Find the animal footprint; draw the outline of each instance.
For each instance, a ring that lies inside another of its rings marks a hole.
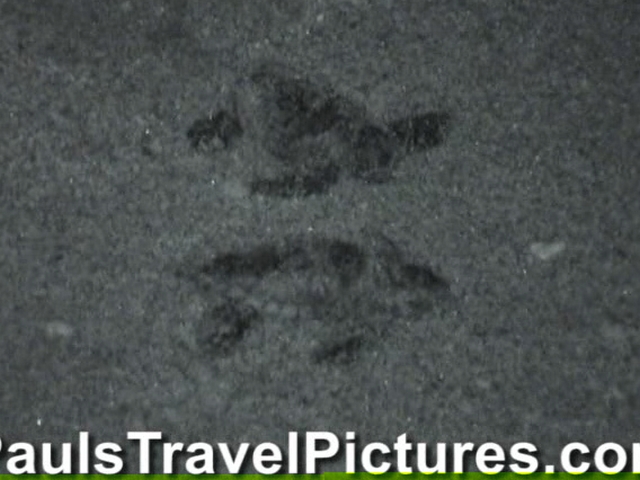
[[[204,143],[218,142],[220,146],[225,148],[229,146],[233,140],[239,137],[244,133],[242,127],[236,116],[224,110],[222,110],[207,118],[196,120],[192,125],[187,132],[187,138],[190,140],[192,147],[196,148],[200,145]]]
[[[359,352],[364,347],[365,341],[363,335],[357,334],[353,334],[346,337],[347,338],[334,339],[315,349],[312,353],[312,360],[317,363],[349,364],[356,360]]]
[[[331,186],[337,183],[339,179],[340,169],[336,164],[330,164],[320,167],[316,167],[304,172],[288,173],[276,178],[263,178],[255,179],[250,182],[250,193],[256,194],[286,198],[293,197],[306,197],[311,195],[326,194]]]
[[[246,303],[241,303],[235,302],[229,299],[225,299],[223,303],[210,308],[205,314],[198,325],[197,332],[197,342],[201,348],[211,353],[227,353],[242,340],[248,330],[254,326],[261,318],[259,312]]]
[[[208,260],[196,266],[189,278],[195,282],[205,302],[212,305],[204,315],[197,332],[199,346],[208,353],[227,354],[240,345],[247,334],[258,325],[278,322],[287,329],[296,329],[314,336],[321,344],[311,352],[311,361],[345,364],[357,357],[357,351],[377,337],[387,328],[393,328],[388,319],[396,313],[408,314],[413,308],[419,317],[428,312],[441,293],[448,291],[448,283],[426,264],[409,262],[404,254],[388,239],[369,246],[347,240],[316,235],[287,238],[279,242],[266,242],[249,249],[218,253]]]
[[[318,85],[280,65],[262,65],[248,77],[251,94],[235,93],[239,103],[246,97],[243,116],[251,122],[251,137],[256,139],[277,164],[275,176],[260,176],[246,180],[252,194],[285,198],[327,194],[342,176],[369,183],[384,183],[392,179],[394,171],[407,154],[435,147],[443,143],[446,131],[450,123],[450,115],[445,112],[428,112],[382,124],[371,119],[365,106],[359,105],[325,85]],[[187,136],[193,147],[213,142],[224,148],[228,147],[245,132],[239,114],[221,111],[207,118],[196,120],[188,131]]]

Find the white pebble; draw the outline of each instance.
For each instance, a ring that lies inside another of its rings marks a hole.
[[[559,241],[555,242],[551,242],[547,243],[539,242],[533,243],[530,247],[531,253],[541,260],[546,261],[558,255],[563,252],[566,248],[566,243],[563,241]]]
[[[55,338],[68,338],[72,336],[74,332],[73,328],[69,325],[63,322],[57,321],[53,321],[47,323],[44,328],[46,336],[52,339]]]

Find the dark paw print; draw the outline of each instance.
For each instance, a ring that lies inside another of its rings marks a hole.
[[[236,276],[250,276],[261,277],[270,272],[279,268],[283,261],[283,257],[275,245],[265,244],[246,252],[233,252],[215,256],[211,262],[203,264],[201,268],[201,273],[208,275],[216,275],[220,274]]]
[[[256,309],[245,303],[240,303],[226,298],[223,303],[209,308],[198,325],[196,335],[197,341],[201,349],[212,354],[228,354],[241,342],[247,332],[261,320],[261,315]]]
[[[353,144],[353,156],[349,165],[351,176],[368,182],[383,183],[387,181],[391,178],[396,161],[399,157],[398,145],[394,136],[389,132],[383,128],[367,124],[358,130],[354,137]]]
[[[450,119],[449,114],[442,112],[427,112],[396,120],[387,125],[372,121],[369,117],[365,106],[358,105],[325,85],[318,85],[278,65],[260,67],[249,78],[256,88],[258,100],[249,113],[258,125],[262,145],[279,163],[280,174],[275,177],[249,179],[248,183],[252,194],[284,198],[326,194],[343,176],[368,183],[384,183],[392,179],[394,171],[406,155],[442,144]],[[224,110],[213,116],[194,123],[187,134],[193,146],[216,139],[224,147],[229,146],[233,139],[243,134],[240,120]]]
[[[266,111],[262,116],[266,121],[268,143],[267,148],[275,155],[285,161],[295,161],[290,155],[295,150],[290,147],[301,139],[309,136],[313,137],[335,129],[344,130],[358,115],[357,110],[329,87],[317,85],[290,72],[286,68],[276,65],[263,65],[257,69],[251,77],[252,81],[260,87],[262,106]]]
[[[400,119],[390,123],[389,128],[400,142],[404,151],[409,152],[431,148],[438,146],[443,143],[445,132],[449,125],[451,120],[450,114],[443,112],[429,112],[426,113]]]
[[[255,179],[250,182],[250,193],[285,198],[296,197],[306,197],[312,195],[326,194],[332,186],[337,183],[339,179],[340,169],[337,165],[330,164],[322,167],[313,168],[305,172],[289,173],[276,178],[263,178]]]
[[[440,293],[448,291],[448,282],[426,264],[407,261],[404,254],[388,240],[378,246],[367,246],[349,240],[312,235],[285,239],[280,242],[264,243],[248,249],[220,253],[196,267],[195,279],[203,297],[214,305],[205,316],[198,334],[200,345],[207,350],[227,352],[240,345],[247,332],[259,324],[258,320],[269,318],[269,322],[283,322],[291,329],[305,329],[305,323],[322,324],[319,334],[317,329],[309,335],[319,335],[320,346],[311,352],[311,361],[346,364],[356,358],[360,349],[393,325],[379,325],[380,318],[393,319],[394,315],[381,316],[381,312],[393,313],[417,308],[416,315],[422,315],[437,299]]]
[[[366,342],[364,336],[359,334],[348,335],[346,338],[333,339],[325,343],[313,351],[311,355],[313,363],[328,363],[342,365],[346,365],[355,361],[358,357],[358,355],[365,345]]]
[[[326,246],[326,255],[328,262],[331,266],[339,279],[341,284],[346,286],[356,280],[362,275],[366,268],[368,260],[368,255],[358,244],[337,239],[328,242]]]
[[[225,148],[229,146],[233,140],[239,137],[243,134],[243,130],[237,116],[223,110],[207,118],[196,120],[192,125],[187,132],[187,136],[193,148],[196,148],[202,144],[214,142],[218,142],[220,146]]]

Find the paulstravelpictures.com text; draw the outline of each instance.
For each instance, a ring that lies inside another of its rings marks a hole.
[[[370,473],[462,473],[473,471],[489,474],[508,472],[520,474],[566,472],[577,474],[590,472],[615,473],[625,472],[640,473],[640,442],[625,446],[610,442],[594,447],[578,442],[567,443],[558,453],[556,464],[541,464],[537,447],[531,443],[521,442],[503,446],[491,442],[476,444],[468,442],[452,443],[413,442],[406,434],[399,435],[393,443],[375,442],[367,443],[359,442],[355,432],[347,432],[340,436],[331,432],[289,432],[286,443],[282,445],[266,442],[253,445],[247,442],[238,444],[197,442],[188,444],[167,439],[161,432],[149,431],[127,432],[125,443],[93,442],[88,432],[79,432],[74,442],[33,444],[25,442],[9,442],[0,438],[0,473],[19,474],[103,474],[108,475],[126,473],[153,474],[173,474],[182,471],[190,474],[241,473],[252,471],[265,475],[282,474],[316,474],[325,471],[328,465],[334,471],[345,473],[365,472]]]

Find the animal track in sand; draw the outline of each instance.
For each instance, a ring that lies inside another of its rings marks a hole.
[[[206,355],[224,356],[243,346],[244,339],[256,328],[268,323],[286,331],[307,330],[319,343],[311,352],[310,361],[347,363],[356,358],[359,350],[384,336],[384,332],[393,327],[389,322],[397,317],[421,319],[449,294],[449,283],[425,262],[408,260],[407,255],[386,237],[364,244],[345,239],[310,234],[302,236],[289,237],[277,242],[260,243],[250,248],[219,252],[188,267],[184,272],[197,289],[206,306],[195,330],[196,342]]]
[[[301,236],[262,241],[246,248],[215,252],[188,265],[184,273],[195,286],[206,307],[194,326],[195,344],[208,359],[224,357],[261,337],[260,342],[279,341],[281,337],[295,339],[312,363],[346,364],[358,358],[360,350],[385,337],[398,317],[421,319],[449,295],[449,284],[424,261],[415,261],[385,236],[360,234],[357,241],[314,232]],[[342,178],[362,184],[389,182],[405,155],[441,145],[451,118],[447,112],[426,112],[384,123],[373,119],[365,107],[338,93],[330,86],[316,84],[281,65],[262,65],[241,82],[231,108],[221,109],[206,118],[196,120],[186,134],[193,148],[229,150],[244,142],[257,144],[262,154],[245,157],[235,155],[233,162],[241,162],[230,175],[243,184],[251,195],[285,198],[327,194]],[[269,168],[255,167],[261,162],[269,163]],[[269,337],[269,329],[278,332]],[[286,342],[273,348],[281,349]]]
[[[242,83],[245,87],[234,93],[234,108],[218,110],[208,117],[196,120],[188,130],[187,136],[194,149],[213,143],[220,149],[230,148],[237,139],[248,136],[259,145],[274,162],[269,174],[253,173],[251,177],[243,179],[251,194],[284,198],[326,194],[343,177],[368,183],[383,183],[392,180],[394,171],[406,155],[438,146],[443,143],[451,118],[447,112],[432,111],[394,120],[387,124],[371,119],[366,107],[338,94],[331,86],[315,84],[279,64],[260,66]],[[248,164],[244,171],[252,171]]]

